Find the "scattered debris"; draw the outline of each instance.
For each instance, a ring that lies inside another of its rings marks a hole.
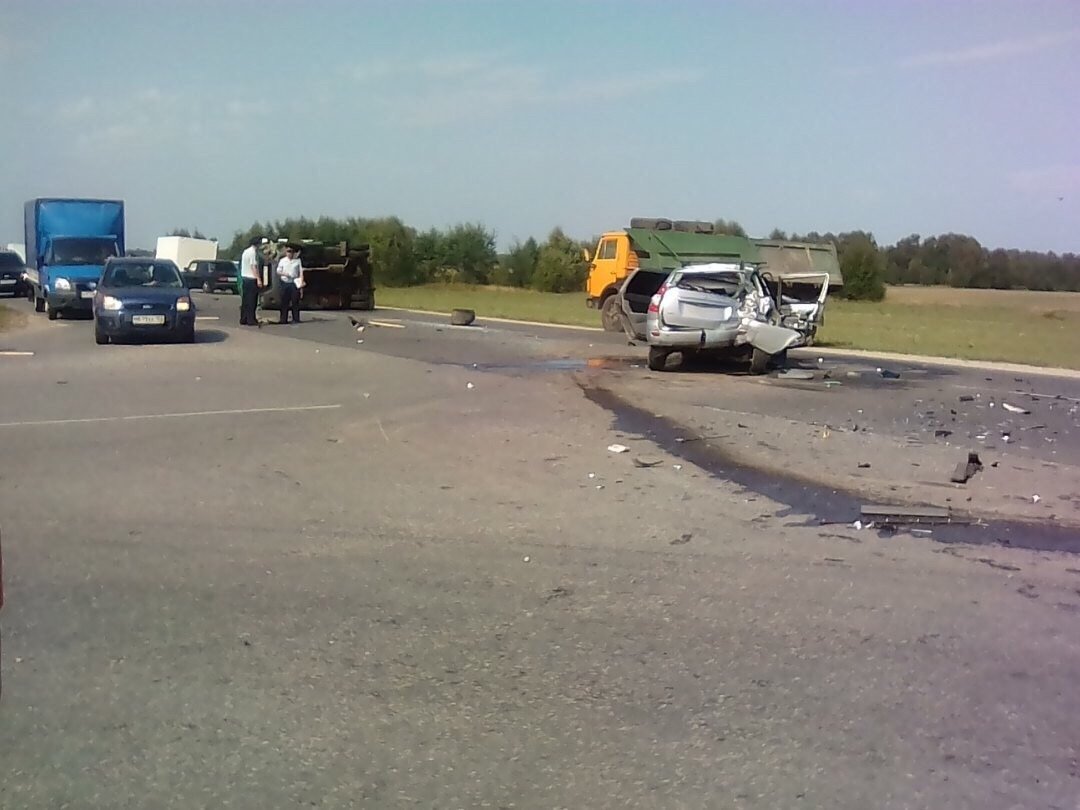
[[[785,369],[777,374],[778,379],[803,380],[813,380],[815,376],[813,372],[811,371],[800,369]]]
[[[591,472],[589,472],[587,477],[590,479],[594,479],[596,478],[596,474]]]
[[[640,468],[653,468],[658,466],[664,462],[657,460],[656,461],[650,460],[645,460],[638,458],[634,458],[633,461],[634,466]]]
[[[901,377],[900,373],[887,369],[879,368],[876,369],[878,373],[882,378],[889,379],[898,379]]]
[[[351,316],[348,316],[348,319],[351,324],[356,330],[358,332],[363,332],[366,327],[366,323]]]
[[[990,558],[982,557],[977,559],[978,562],[985,564],[993,568],[1009,571],[1021,571],[1020,567],[1010,564],[1000,563]]]
[[[957,399],[961,402],[971,402],[975,400],[975,397],[972,395],[962,395]]]
[[[692,533],[684,533],[678,538],[674,539],[670,541],[670,545],[680,545],[688,543],[692,539],[693,535]]]
[[[852,528],[859,530],[863,530],[863,524],[861,520],[855,520],[852,525]]]
[[[624,445],[618,443],[609,445],[607,449],[612,453],[619,454],[629,452],[629,448]]]
[[[627,340],[627,345],[631,347],[636,347],[637,344],[632,340]]]
[[[679,471],[683,468],[681,464],[673,464],[673,468],[675,471]]]
[[[933,531],[930,529],[910,529],[911,534],[923,536],[929,536],[933,534]]]
[[[364,342],[364,340],[362,339],[358,339],[357,342],[357,344],[363,344]]]
[[[1011,413],[1022,414],[1026,415],[1031,413],[1030,410],[1020,407],[1012,405],[1006,402],[1002,402],[1000,406]]]
[[[824,380],[824,384],[826,388],[830,388],[842,385],[841,381],[835,380]]]
[[[544,598],[545,603],[553,600],[570,596],[572,592],[571,589],[561,586],[557,586],[549,591]]]
[[[472,382],[468,382],[466,387],[470,390],[474,388],[475,387],[473,383]]]
[[[862,505],[860,512],[863,519],[872,518],[880,521],[885,524],[917,524],[921,523],[932,524],[957,523],[966,523],[966,521],[954,519],[949,508],[945,507],[893,505],[887,504]]]
[[[1032,503],[1037,504],[1041,501],[1041,497],[1037,494],[1036,494],[1032,496]]]
[[[529,563],[530,561],[530,557],[526,555],[526,556],[523,557],[523,562],[525,563]]]
[[[871,464],[867,462],[863,462],[858,464],[858,468],[863,469],[867,469],[871,468]]]
[[[952,435],[952,431],[947,429],[938,429],[934,431],[934,436],[937,438],[946,438]]]
[[[958,463],[950,480],[955,483],[965,483],[977,473],[983,466],[978,454],[974,452],[969,452],[966,461]]]

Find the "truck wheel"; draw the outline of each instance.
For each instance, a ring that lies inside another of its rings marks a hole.
[[[773,356],[757,348],[753,348],[750,363],[750,373],[754,375],[764,374],[767,370]]]
[[[34,299],[34,308],[35,312],[40,313],[45,311],[46,306],[46,302],[44,298],[36,297],[35,294]]]
[[[649,347],[647,364],[650,370],[657,371],[666,371],[667,364],[667,360],[669,356],[669,351],[658,347]]]
[[[57,320],[59,315],[59,311],[51,306],[46,299],[44,303],[45,312],[46,312],[48,320],[53,321]]]
[[[623,331],[623,326],[619,316],[620,312],[619,300],[617,294],[610,294],[603,302],[601,306],[601,315],[603,330],[611,332],[618,332]]]

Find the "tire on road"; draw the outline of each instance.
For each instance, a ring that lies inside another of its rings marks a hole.
[[[35,293],[33,300],[34,300],[34,311],[38,313],[44,312],[46,307],[46,303],[45,299],[41,297],[37,297]]]
[[[470,309],[464,309],[456,308],[451,311],[450,321],[451,325],[458,326],[469,326],[476,320],[475,311]]]
[[[650,370],[657,371],[667,371],[667,361],[670,354],[669,350],[659,347],[649,346],[647,363]]]
[[[773,356],[757,348],[753,348],[750,361],[750,373],[754,375],[764,374],[768,369],[771,360]]]
[[[57,320],[59,316],[59,311],[51,306],[46,299],[44,303],[44,309],[47,315],[48,320],[53,321]]]
[[[97,326],[95,326],[95,341],[97,345],[107,345],[110,341],[109,337]]]
[[[618,295],[613,293],[603,300],[600,307],[602,324],[604,330],[610,332],[617,332],[624,331],[624,327],[620,315],[620,309]]]

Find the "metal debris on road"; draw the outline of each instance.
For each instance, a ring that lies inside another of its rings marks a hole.
[[[1035,505],[1041,501],[1041,497],[1037,494],[1036,494],[1032,496],[1032,500]]]
[[[964,523],[968,521],[954,519],[948,507],[914,506],[879,504],[862,505],[860,512],[863,519],[872,518],[880,521],[884,524],[913,524],[924,523],[931,524],[954,523]]]
[[[812,380],[815,378],[815,374],[811,371],[800,369],[785,369],[777,373],[777,379],[804,380]]]
[[[971,402],[975,400],[975,397],[972,395],[962,395],[958,397],[958,401],[963,402]]]
[[[472,382],[468,382],[466,387],[471,390],[472,389],[475,387],[473,383]]]
[[[888,369],[876,368],[877,372],[882,378],[889,379],[898,379],[901,377],[900,373]]]
[[[1030,410],[1020,407],[1012,405],[1006,402],[1002,402],[1001,404],[1004,409],[1012,413],[1021,414],[1031,414]]]
[[[934,436],[937,438],[946,438],[951,435],[952,435],[952,431],[945,429],[938,429],[934,431]]]
[[[670,541],[670,545],[680,545],[688,543],[692,539],[693,535],[692,533],[684,533],[678,538],[674,539]]]
[[[858,468],[863,469],[867,469],[871,468],[871,464],[867,462],[863,462],[858,464]]]
[[[640,468],[653,468],[662,464],[663,462],[659,460],[645,460],[638,458],[634,458],[633,461],[634,466]]]
[[[629,448],[624,445],[618,443],[609,445],[607,449],[612,453],[619,454],[629,452]]]
[[[526,556],[523,557],[523,562],[525,563],[529,563],[530,561],[530,557],[526,555]]]
[[[983,466],[978,454],[974,452],[969,452],[966,461],[958,463],[950,479],[953,483],[965,483],[977,473]]]

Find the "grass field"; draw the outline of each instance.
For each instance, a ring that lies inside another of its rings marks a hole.
[[[1018,291],[962,290],[940,287],[890,287],[885,302],[869,303],[829,300],[825,324],[819,335],[819,344],[826,346],[972,359],[995,360],[1080,369],[1080,294]],[[599,313],[585,307],[583,293],[547,294],[515,289],[456,285],[435,285],[411,288],[379,288],[379,305],[446,312],[455,307],[473,308],[480,317],[500,317],[551,323],[599,326]]]

